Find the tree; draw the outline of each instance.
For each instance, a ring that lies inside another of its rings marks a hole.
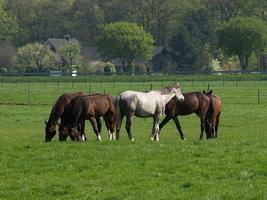
[[[51,63],[50,64],[51,55],[53,55],[53,52],[43,46],[42,44],[38,43],[34,43],[32,44],[28,44],[20,48],[19,49],[18,51],[16,60],[18,65],[22,66],[23,69],[20,71],[35,72],[40,72],[49,67]]]
[[[17,30],[17,24],[13,17],[11,16],[5,11],[4,6],[4,1],[2,0],[0,0],[0,42],[9,42],[13,40],[13,37]]]
[[[139,58],[143,58],[147,59],[151,58],[154,40],[150,34],[145,32],[142,28],[137,25],[133,23],[123,22],[116,22],[118,23],[113,23],[103,26],[100,34],[97,39],[97,44],[98,50],[103,58],[110,60],[113,59],[120,59],[123,68],[124,70],[126,66],[129,69],[134,59]]]
[[[249,62],[249,57],[253,52],[257,52],[262,49],[266,45],[267,31],[267,26],[265,22],[259,19],[248,17],[237,17],[226,24],[223,28],[219,29],[217,33],[218,35],[218,46],[223,50],[226,55],[232,56],[237,55],[239,58],[241,70],[247,70]]]
[[[197,70],[207,68],[211,60],[211,56],[213,53],[213,48],[215,41],[214,25],[210,19],[208,11],[205,9],[189,9],[187,14],[184,18],[183,22],[176,34],[170,41],[169,46],[169,50],[173,61],[176,65],[176,70],[182,69],[191,70]]]
[[[79,42],[75,39],[72,39],[68,41],[67,45],[59,49],[57,53],[59,54],[60,59],[62,67],[68,66],[66,67],[70,68],[74,65],[77,65],[81,63],[81,46]]]

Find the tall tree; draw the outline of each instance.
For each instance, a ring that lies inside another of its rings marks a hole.
[[[15,34],[17,30],[17,24],[15,20],[12,16],[8,14],[4,8],[4,0],[0,0],[0,42],[8,42],[12,41]]]
[[[152,54],[153,45],[154,41],[151,35],[145,32],[142,27],[136,25],[136,24],[124,22],[116,22],[118,23],[113,23],[103,26],[100,34],[97,39],[97,46],[100,53],[103,57],[110,60],[115,58],[120,59],[123,68],[127,67],[129,68],[132,62],[136,58],[151,58]]]
[[[102,24],[104,19],[103,12],[98,3],[98,1],[94,0],[77,0],[73,3],[71,11],[72,31],[73,37],[80,40],[83,44],[88,45],[90,45],[94,43],[97,35],[98,27]]]
[[[239,17],[232,20],[219,30],[218,31],[218,38],[219,40],[218,45],[227,55],[232,56],[237,55],[239,58],[240,66],[243,71],[248,69],[249,59],[250,55],[254,52],[258,52],[262,48],[266,47],[267,37],[267,26],[265,22],[261,20],[254,18],[243,17]]]

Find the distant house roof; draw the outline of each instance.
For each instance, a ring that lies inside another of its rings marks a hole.
[[[48,45],[51,49],[52,50],[56,52],[57,50],[67,45],[68,41],[67,39],[51,38],[49,38],[45,43],[45,45]]]

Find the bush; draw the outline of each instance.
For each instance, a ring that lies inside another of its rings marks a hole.
[[[112,63],[111,62],[107,62],[105,66],[104,67],[104,73],[107,74],[111,74],[116,72],[115,65]]]

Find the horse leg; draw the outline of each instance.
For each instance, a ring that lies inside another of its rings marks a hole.
[[[97,126],[99,133],[101,132],[102,124],[100,118],[96,118]]]
[[[126,116],[126,126],[125,127],[127,131],[129,139],[130,140],[133,142],[134,142],[134,139],[131,132],[132,116],[133,117],[131,114],[129,114],[127,115]]]
[[[200,126],[201,130],[200,139],[201,141],[203,139],[203,135],[205,124],[205,122],[204,117],[201,117],[200,122]],[[207,132],[207,139],[209,139],[209,135]]]
[[[99,131],[97,125],[98,125],[97,122],[96,118],[92,117],[89,118],[91,119],[89,119],[93,127],[93,129],[97,137],[97,140],[100,141],[101,141],[101,134],[100,136]]]
[[[159,127],[160,130],[168,123],[171,118],[172,117],[170,117],[166,115],[166,116],[160,124]]]
[[[85,141],[87,140],[85,133],[85,120],[81,120],[80,124],[81,122],[80,126],[81,124],[81,132],[82,140]]]
[[[175,122],[177,130],[179,131],[180,136],[182,140],[185,140],[185,138],[181,128],[180,123],[178,117],[174,117],[173,120]]]
[[[151,140],[155,140],[159,141],[159,132],[160,128],[159,127],[159,117],[158,115],[154,117],[153,118],[153,126],[152,131]]]
[[[216,117],[215,131],[215,137],[217,138],[218,127],[220,119],[220,111]]]
[[[117,113],[116,122],[116,140],[119,140],[119,134],[121,127],[123,119],[125,115],[123,113],[119,113],[118,115]]]

